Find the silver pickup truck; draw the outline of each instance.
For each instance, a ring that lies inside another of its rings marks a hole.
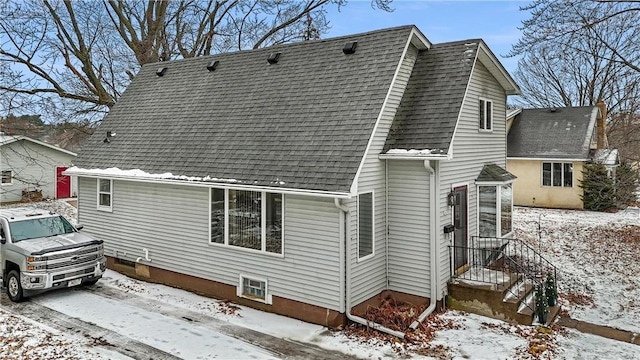
[[[9,208],[0,210],[0,264],[3,286],[5,286],[9,297],[13,302],[18,302],[29,296],[49,290],[85,284],[93,284],[101,278],[106,268],[106,262],[103,249],[103,241],[78,232],[82,227],[74,227],[64,217],[48,211],[29,208]]]

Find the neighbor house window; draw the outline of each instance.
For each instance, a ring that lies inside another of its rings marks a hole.
[[[484,130],[492,130],[493,110],[492,101],[487,100],[483,99],[479,99],[479,129]]]
[[[374,250],[374,212],[373,193],[365,193],[358,196],[358,256],[360,259],[373,254]]]
[[[565,187],[573,187],[573,163],[549,162],[542,162],[542,186]]]
[[[478,187],[479,199],[479,236],[484,237],[502,237],[512,232],[512,184],[501,184],[499,185],[482,185]]]
[[[244,190],[222,189],[211,189],[210,208],[210,242],[278,254],[282,253],[283,234],[282,230],[283,224],[283,194],[276,194]]]
[[[268,283],[266,279],[261,279],[253,277],[248,277],[241,275],[239,284],[237,292],[237,296],[246,298],[270,304],[271,302],[270,296],[268,294]]]
[[[1,184],[8,184],[6,185],[12,184],[12,179],[13,179],[11,170],[6,170],[8,171],[2,171],[1,174]]]
[[[112,180],[106,179],[97,179],[98,185],[98,204],[97,209],[100,210],[111,211],[112,209],[113,184]]]

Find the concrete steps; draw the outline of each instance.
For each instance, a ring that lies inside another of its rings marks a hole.
[[[499,277],[506,280],[498,284],[490,284],[477,281],[456,278],[449,282],[448,287],[447,306],[453,308],[513,323],[528,325],[537,324],[537,319],[534,313],[534,302],[533,283],[519,275],[506,273]],[[559,313],[559,306],[550,307],[546,325],[551,323]]]

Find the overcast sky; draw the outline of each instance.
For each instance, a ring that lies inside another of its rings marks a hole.
[[[520,38],[522,21],[529,17],[529,12],[520,11],[519,7],[528,5],[529,1],[467,1],[393,0],[392,7],[396,9],[391,13],[372,9],[370,0],[352,0],[339,11],[333,10],[329,11],[328,18],[332,25],[332,29],[324,38],[359,33],[389,27],[412,24],[417,26],[426,37],[433,43],[479,38],[484,40],[509,72],[513,72],[517,66],[517,59],[504,57],[510,50],[512,45]]]

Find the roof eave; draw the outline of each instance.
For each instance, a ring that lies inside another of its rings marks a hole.
[[[563,162],[572,161],[582,162],[587,161],[590,159],[588,158],[572,158],[550,157],[539,157],[541,156],[536,157],[516,156],[507,156],[507,160],[518,160],[539,161],[559,161]]]
[[[493,53],[483,41],[480,41],[478,55],[478,59],[492,74],[498,81],[504,89],[507,95],[521,95],[521,90],[515,81],[504,67]]]
[[[263,191],[275,193],[301,195],[334,198],[348,199],[352,197],[351,192],[312,190],[304,189],[281,187],[258,186],[227,181],[228,182],[196,180],[188,180],[172,178],[162,178],[151,176],[133,176],[122,174],[103,172],[99,172],[77,168],[70,168],[63,172],[64,175],[92,178],[99,178],[117,180],[122,180],[161,184],[166,184],[205,187],[229,188],[241,190]]]
[[[22,140],[31,142],[60,152],[68,154],[68,155],[77,156],[77,154],[68,150],[61,148],[57,146],[53,145],[34,139],[25,136],[19,135],[17,136],[12,136],[12,139],[4,141],[5,142],[0,143],[0,146],[9,144]]]
[[[450,160],[450,158],[447,154],[435,155],[405,154],[392,154],[387,153],[383,154],[379,154],[378,157],[381,160]]]

